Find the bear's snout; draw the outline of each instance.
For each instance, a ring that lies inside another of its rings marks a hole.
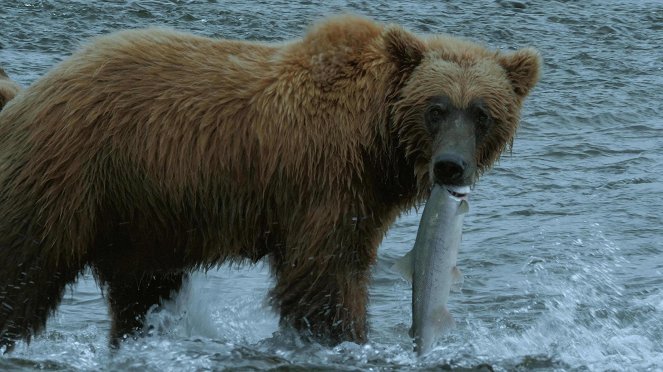
[[[442,154],[434,157],[433,174],[434,182],[439,185],[464,185],[469,183],[465,181],[465,175],[468,168],[468,163],[459,156],[454,154]]]

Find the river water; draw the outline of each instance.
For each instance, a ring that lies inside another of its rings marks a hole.
[[[451,294],[449,306],[459,325],[427,357],[415,358],[407,332],[411,319],[411,287],[389,267],[413,245],[421,209],[404,215],[396,222],[381,245],[370,292],[370,343],[363,345],[345,343],[333,348],[302,344],[296,338],[278,333],[278,319],[263,303],[271,283],[266,266],[226,267],[194,275],[179,298],[158,313],[150,314],[149,323],[156,330],[152,336],[126,343],[118,353],[110,353],[107,344],[109,321],[104,299],[88,272],[67,292],[58,312],[48,322],[47,330],[28,346],[20,343],[14,353],[0,357],[0,370],[239,370],[404,370],[454,368],[478,368],[499,370],[652,371],[663,370],[663,114],[663,4],[659,1],[400,1],[329,1],[321,5],[311,1],[112,1],[0,0],[0,65],[25,87],[74,50],[82,39],[119,29],[161,25],[215,37],[278,41],[302,35],[308,24],[328,14],[352,12],[403,25],[417,32],[451,33],[503,49],[533,46],[540,50],[545,61],[543,78],[526,104],[513,151],[505,154],[497,165],[481,179],[473,193],[458,263],[466,277],[462,292]]]

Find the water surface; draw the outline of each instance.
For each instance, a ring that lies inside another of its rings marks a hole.
[[[345,343],[333,348],[302,344],[293,337],[278,333],[278,319],[263,303],[271,283],[266,267],[223,268],[195,275],[180,297],[161,312],[149,315],[154,335],[127,344],[114,356],[105,344],[110,324],[104,299],[88,273],[68,292],[45,332],[28,347],[20,343],[15,353],[0,358],[0,370],[174,370],[267,369],[303,370],[322,369],[357,370],[428,369],[449,366],[456,368],[490,366],[496,370],[663,370],[663,247],[661,241],[663,206],[663,4],[658,1],[401,1],[329,1],[322,5],[309,1],[105,1],[3,0],[0,4],[0,65],[24,86],[31,83],[74,50],[83,39],[123,28],[166,26],[210,36],[269,41],[279,41],[303,35],[308,24],[330,13],[353,12],[387,22],[397,22],[419,33],[452,33],[505,50],[532,45],[541,51],[545,62],[542,80],[526,104],[515,147],[476,185],[458,262],[466,277],[462,293],[451,294],[449,306],[459,325],[428,357],[416,359],[408,335],[411,302],[409,285],[388,268],[412,246],[420,217],[416,211],[401,216],[381,245],[370,292],[370,342],[366,345]]]

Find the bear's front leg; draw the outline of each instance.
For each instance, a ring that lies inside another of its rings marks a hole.
[[[325,344],[337,344],[344,341],[363,343],[367,341],[367,322],[366,317],[371,264],[375,261],[376,242],[375,247],[365,244],[360,244],[355,238],[357,231],[348,232],[344,228],[317,235],[315,239],[309,239],[310,245],[302,246],[285,246],[283,252],[277,252],[271,256],[272,269],[276,277],[276,286],[271,292],[272,304],[280,311],[281,326],[292,327],[304,336]],[[309,228],[308,233],[320,231]]]
[[[162,301],[169,299],[178,292],[181,287],[186,274],[181,272],[153,273],[125,273],[120,270],[114,271],[102,271],[97,267],[98,278],[107,287],[106,296],[108,300],[112,322],[110,334],[110,345],[114,348],[119,347],[121,341],[128,337],[142,336],[145,316],[149,309],[155,305],[160,305]]]

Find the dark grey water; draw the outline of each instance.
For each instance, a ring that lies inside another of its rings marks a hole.
[[[195,276],[180,298],[149,320],[159,332],[142,340],[127,343],[117,355],[111,357],[105,341],[109,326],[105,304],[93,280],[86,274],[66,296],[59,312],[49,321],[47,331],[28,347],[20,345],[15,353],[0,358],[0,369],[101,370],[338,369],[342,370],[425,369],[490,365],[496,370],[663,370],[663,134],[663,4],[659,1],[401,1],[330,1],[322,5],[309,1],[108,1],[0,0],[0,66],[26,86],[74,49],[83,38],[123,28],[164,25],[211,36],[264,40],[281,40],[301,35],[309,23],[325,15],[348,11],[402,24],[418,32],[443,32],[464,36],[497,48],[537,47],[546,59],[543,79],[528,102],[512,154],[505,154],[500,163],[480,181],[472,196],[459,263],[466,277],[463,292],[452,294],[449,305],[459,327],[443,339],[431,355],[419,360],[413,355],[407,331],[410,323],[410,286],[388,268],[413,245],[419,216],[414,212],[399,219],[381,245],[371,291],[370,342],[363,346],[346,343],[333,349],[301,344],[277,333],[277,319],[262,303],[270,283],[266,268],[224,268]]]

